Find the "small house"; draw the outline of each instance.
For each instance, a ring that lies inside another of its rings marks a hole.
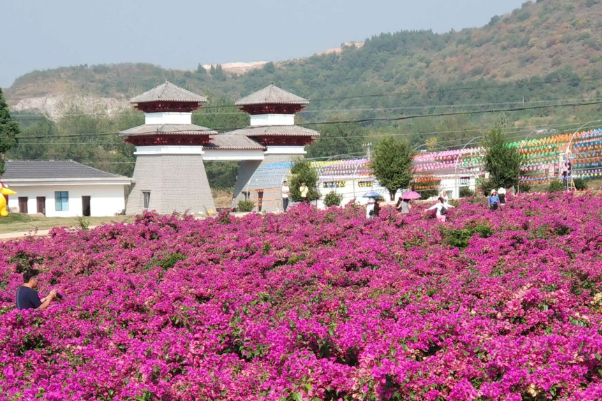
[[[2,183],[18,193],[8,197],[8,206],[10,211],[28,214],[42,214],[48,217],[61,217],[92,216],[96,217],[111,216],[125,211],[125,188],[131,184],[131,178],[117,175],[103,171],[72,161],[7,161],[5,171],[1,178]]]

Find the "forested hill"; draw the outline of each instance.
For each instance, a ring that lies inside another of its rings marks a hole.
[[[219,68],[210,75],[202,68],[191,67],[190,71],[168,70],[146,64],[124,64],[68,67],[44,71],[35,71],[18,78],[7,92],[10,104],[14,104],[21,99],[59,92],[74,88],[103,97],[128,97],[168,80],[192,90],[234,99],[274,82],[300,95],[314,99],[329,97],[347,97],[362,94],[409,90],[424,90],[482,80],[500,83],[535,77],[551,80],[572,80],[572,86],[578,86],[580,79],[602,79],[602,0],[540,0],[526,3],[521,8],[503,16],[494,16],[489,24],[480,28],[440,34],[425,31],[384,34],[367,39],[363,48],[346,47],[340,54],[331,54],[275,64],[269,63],[264,68],[239,76],[227,76]],[[371,101],[386,106],[387,101]],[[592,89],[592,84],[582,90]]]
[[[114,133],[143,123],[142,113],[118,109],[127,99],[167,80],[193,91],[209,95],[209,107],[193,113],[193,122],[222,132],[248,125],[247,114],[236,112],[233,101],[272,82],[312,101],[299,120],[322,133],[320,139],[308,148],[308,157],[330,157],[336,155],[362,155],[366,150],[362,145],[391,135],[409,140],[413,146],[423,149],[426,143],[437,149],[459,148],[478,139],[495,124],[502,124],[511,140],[521,139],[533,133],[573,130],[602,116],[602,0],[538,0],[503,16],[494,16],[486,27],[442,34],[425,31],[384,34],[367,39],[362,48],[346,47],[341,52],[275,64],[271,63],[240,76],[229,76],[219,66],[209,73],[202,67],[184,71],[168,70],[146,64],[80,66],[33,72],[20,77],[8,91],[9,104],[39,96],[69,93],[82,96],[67,97],[61,106],[64,113],[51,121],[27,111],[13,114],[24,128],[19,146],[9,152],[8,157],[14,159],[72,159],[104,170],[127,175],[132,173],[134,163],[133,150]],[[211,163],[206,167],[214,188],[231,188],[237,172],[235,163]],[[109,98],[95,102],[89,95]],[[40,98],[42,104],[57,99]],[[343,122],[362,121],[356,125]],[[91,98],[91,107],[84,107]]]

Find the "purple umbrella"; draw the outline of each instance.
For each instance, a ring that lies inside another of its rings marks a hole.
[[[421,198],[421,196],[418,192],[412,191],[408,191],[402,195],[402,199],[409,200],[415,200]]]

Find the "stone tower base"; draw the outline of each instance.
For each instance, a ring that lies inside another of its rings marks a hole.
[[[150,192],[150,200],[147,211],[155,210],[160,214],[170,214],[174,212],[196,214],[216,211],[202,156],[202,154],[194,155],[138,155],[133,176],[134,182],[131,193],[128,198],[126,209],[126,214],[138,214],[144,212],[144,192]]]
[[[233,196],[232,207],[235,208],[239,201],[247,199],[257,203],[258,195],[256,191],[250,191],[246,193],[248,185],[253,175],[260,167],[268,164],[284,162],[292,162],[295,157],[300,157],[297,155],[265,155],[264,161],[241,161],[239,166],[238,175]],[[266,202],[262,207],[262,211],[270,212],[281,211],[281,202]],[[266,191],[266,196],[275,197],[273,187],[269,195]],[[281,196],[280,190],[277,196]],[[280,188],[280,184],[278,184],[278,188]]]

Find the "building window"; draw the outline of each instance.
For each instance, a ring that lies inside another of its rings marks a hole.
[[[461,177],[460,180],[460,186],[469,186],[470,184],[470,177]]]
[[[143,195],[144,209],[148,209],[149,208],[150,200],[150,195],[151,195],[150,191],[143,191]]]
[[[56,191],[55,194],[55,210],[58,211],[68,211],[69,209],[68,205],[69,197],[68,192],[66,191]]]

